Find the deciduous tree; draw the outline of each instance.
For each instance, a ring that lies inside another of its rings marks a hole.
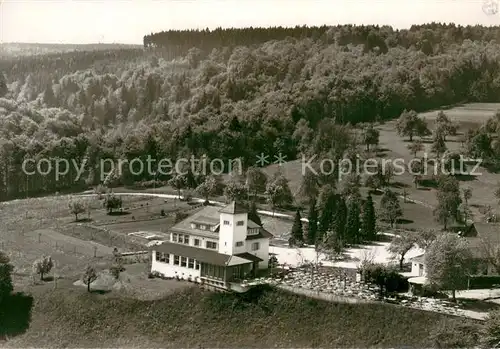
[[[379,214],[382,219],[389,222],[392,228],[397,219],[403,216],[403,211],[400,205],[399,200],[397,196],[394,192],[389,189],[387,189],[384,193],[381,199],[380,206]]]
[[[37,275],[40,275],[40,280],[44,281],[44,275],[48,274],[52,269],[54,265],[52,258],[49,256],[42,256],[40,259],[36,260],[33,264],[33,273]]]
[[[314,198],[318,197],[319,191],[319,185],[320,187],[319,180],[318,175],[317,175],[311,171],[306,171],[302,177],[302,181],[298,193],[298,200],[296,201],[302,202],[308,205]]]
[[[96,270],[94,267],[89,265],[90,266],[87,266],[83,274],[81,279],[84,284],[87,285],[87,291],[90,292],[90,289],[92,282],[96,281],[98,277]]]
[[[186,179],[185,175],[180,174],[176,174],[168,181],[168,185],[169,185],[176,190],[177,190],[178,198],[179,200],[181,197],[181,190],[187,187]]]
[[[399,267],[402,272],[404,260],[407,253],[415,246],[417,242],[417,237],[415,233],[409,232],[405,232],[400,235],[396,235],[392,240],[387,250],[392,253],[398,259],[399,263]]]
[[[458,220],[460,219],[460,212],[459,208],[462,201],[458,182],[453,176],[441,176],[438,182],[438,186],[437,197],[438,203],[434,210],[436,221],[442,224],[445,230],[447,229],[449,224],[453,219]]]
[[[455,290],[464,288],[467,283],[467,279],[470,275],[472,263],[472,256],[469,247],[464,239],[453,233],[443,233],[438,236],[431,244],[425,254],[425,260],[428,282],[442,290],[448,290],[452,291],[452,295],[453,301],[456,301],[455,294]]]
[[[397,121],[396,128],[399,135],[404,136],[408,136],[411,143],[415,135],[422,137],[428,135],[429,131],[426,123],[424,119],[418,117],[417,113],[412,110],[410,111],[404,110]]]
[[[108,212],[108,213],[112,213],[114,210],[122,208],[122,206],[123,202],[121,197],[116,196],[113,194],[108,194],[105,200],[105,206]]]
[[[370,147],[371,145],[375,146],[378,145],[380,132],[376,129],[370,124],[364,129],[363,136],[363,143],[365,144],[367,152],[368,151],[370,151]]]
[[[289,205],[293,202],[293,198],[292,194],[288,185],[288,181],[282,174],[278,174],[272,181],[267,184],[265,193],[267,198],[268,203],[272,206],[273,212],[278,207]]]
[[[266,189],[267,180],[267,176],[262,172],[262,170],[256,167],[250,167],[246,173],[246,184],[248,192],[255,196],[260,193],[264,193]]]
[[[217,189],[217,183],[216,179],[212,176],[207,176],[205,179],[195,190],[196,193],[205,199],[205,203],[209,202],[209,198],[216,193]]]
[[[418,140],[414,141],[407,146],[408,149],[415,159],[416,156],[417,158],[417,154],[425,149],[424,146],[424,145],[421,140]]]
[[[75,221],[78,221],[78,215],[86,212],[87,208],[84,202],[80,200],[71,200],[68,205],[69,207],[70,213],[75,215]]]
[[[224,195],[226,199],[228,202],[235,201],[240,201],[246,199],[248,194],[246,186],[242,182],[235,180],[231,179],[227,184],[225,188],[224,189]]]

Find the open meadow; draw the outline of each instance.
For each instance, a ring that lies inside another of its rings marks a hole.
[[[36,276],[32,276],[32,263],[43,256],[51,256],[54,261],[53,276],[58,279],[78,279],[86,265],[93,264],[99,269],[109,268],[113,258],[113,250],[116,246],[120,252],[146,251],[148,239],[128,233],[141,232],[150,232],[160,235],[173,225],[175,212],[182,211],[191,211],[197,208],[183,202],[150,197],[132,196],[123,196],[123,213],[110,216],[102,206],[102,201],[95,196],[82,198],[90,207],[90,214],[81,214],[77,223],[68,208],[68,203],[76,198],[69,196],[50,196],[52,197],[17,200],[1,203],[0,216],[2,223],[0,230],[0,249],[6,252],[15,268],[14,279],[16,285],[24,287],[36,281]],[[160,215],[163,209],[165,216]]]

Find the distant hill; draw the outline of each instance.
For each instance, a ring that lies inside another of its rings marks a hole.
[[[110,43],[80,44],[54,44],[32,43],[2,43],[0,46],[0,57],[22,56],[26,56],[46,54],[60,53],[78,51],[87,51],[106,50],[117,49],[138,48],[143,46],[141,45],[133,45]]]

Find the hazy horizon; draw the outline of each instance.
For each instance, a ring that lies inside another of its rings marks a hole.
[[[0,0],[1,5],[0,20],[0,43],[86,44],[109,43],[142,45],[143,36],[147,34],[174,29],[195,29],[223,27],[256,27],[309,25],[313,26],[345,24],[368,25],[389,25],[398,29],[408,28],[412,25],[435,22],[454,23],[458,25],[500,25],[500,14],[488,15],[483,12],[483,0],[380,0],[376,1],[332,0],[209,0],[187,1],[161,0],[106,0],[102,1],[92,0]]]

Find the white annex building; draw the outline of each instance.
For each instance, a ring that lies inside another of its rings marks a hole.
[[[152,247],[152,257],[151,272],[167,277],[178,278],[206,284],[215,287],[226,289],[240,290],[244,280],[252,278],[257,270],[268,268],[269,258],[269,243],[272,235],[261,226],[248,219],[247,210],[240,204],[235,201],[223,208],[208,206],[172,227],[170,233],[170,240]]]

